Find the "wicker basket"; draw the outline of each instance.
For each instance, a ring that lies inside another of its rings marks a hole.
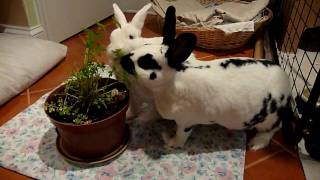
[[[263,13],[263,16],[258,20],[254,23],[254,32],[238,32],[226,34],[222,30],[214,28],[192,27],[181,27],[177,26],[176,28],[177,34],[186,33],[186,32],[195,34],[197,37],[197,46],[200,47],[207,49],[215,49],[219,50],[228,49],[232,49],[239,48],[245,45],[254,33],[260,29],[268,22],[272,19],[272,12],[270,9],[266,8]],[[161,29],[162,29],[163,25],[163,18],[157,15],[158,23],[159,24]]]
[[[219,4],[226,1],[224,0],[196,0],[203,5],[206,5],[212,3],[217,3]]]

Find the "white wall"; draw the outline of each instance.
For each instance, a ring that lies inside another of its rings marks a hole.
[[[116,2],[120,7],[124,11],[128,11],[133,12],[138,10],[150,1],[146,0],[80,0],[36,0],[40,18],[41,25],[44,27],[47,39],[59,42],[68,38],[77,33],[81,31],[81,29],[93,25],[97,21],[104,19],[113,14],[112,3]]]
[[[130,11],[130,12],[139,10],[140,9],[146,4],[152,1],[148,0],[117,0],[115,1],[123,11]]]

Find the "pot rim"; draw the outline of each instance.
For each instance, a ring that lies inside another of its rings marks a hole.
[[[127,99],[127,101],[125,105],[119,110],[110,116],[107,116],[107,117],[100,120],[96,122],[94,122],[87,124],[75,125],[77,124],[61,122],[56,120],[50,116],[49,115],[44,109],[44,111],[47,116],[48,117],[49,117],[51,121],[53,121],[58,124],[69,126],[73,126],[77,127],[82,126],[90,126],[99,124],[110,119],[111,119],[119,114],[124,110],[128,108],[129,104],[130,97],[128,92]],[[55,92],[61,88],[66,84],[64,83],[62,83],[52,91],[51,91],[47,97],[46,96],[45,102],[47,102],[51,95]],[[127,91],[128,91],[128,89],[125,85],[125,84],[121,82],[116,79],[110,78],[101,78],[104,79],[111,79],[115,80],[124,85]]]

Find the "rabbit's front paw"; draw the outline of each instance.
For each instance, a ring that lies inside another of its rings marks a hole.
[[[268,145],[270,141],[271,140],[263,136],[259,135],[258,135],[254,137],[252,137],[254,138],[249,141],[248,148],[251,150],[255,150],[253,151],[261,149],[267,146],[268,146]]]
[[[135,118],[137,116],[136,113],[134,113],[130,107],[129,107],[126,113],[126,119],[131,120]]]
[[[163,132],[162,131],[161,135],[165,144],[164,147],[167,149],[171,149],[182,148],[184,145],[184,143],[180,143],[175,137],[171,138],[169,137],[167,133]]]

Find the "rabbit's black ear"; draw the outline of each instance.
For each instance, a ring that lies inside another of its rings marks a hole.
[[[163,28],[163,44],[170,46],[171,45],[175,42],[174,41],[176,33],[176,21],[175,8],[173,6],[169,6],[166,11],[165,20]]]
[[[184,68],[182,64],[190,55],[195,47],[197,40],[196,36],[194,34],[190,33],[183,33],[178,36],[174,42],[174,44],[170,46],[169,47],[168,51],[166,52],[166,56],[168,60],[168,65],[173,68],[174,68],[179,71],[179,70],[183,70]]]

